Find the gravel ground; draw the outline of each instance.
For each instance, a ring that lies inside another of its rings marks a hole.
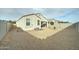
[[[79,23],[76,23],[63,30],[57,33],[56,34],[49,37],[45,40],[42,40],[35,37],[26,32],[22,31],[17,32],[16,30],[13,30],[7,33],[7,35],[2,39],[4,40],[0,41],[0,49],[9,50],[78,50],[79,48],[79,32],[78,31],[79,29],[77,29],[77,24],[79,24]]]

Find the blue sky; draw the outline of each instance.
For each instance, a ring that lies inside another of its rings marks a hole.
[[[21,16],[32,13],[39,13],[43,14],[46,18],[50,19],[55,18],[55,19],[64,21],[75,22],[79,21],[79,9],[77,8],[0,8],[0,19],[3,20],[18,20]]]

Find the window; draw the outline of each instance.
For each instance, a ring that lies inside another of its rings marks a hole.
[[[40,25],[40,20],[37,20],[37,25]]]
[[[26,19],[26,26],[30,26],[30,19]]]
[[[50,22],[51,25],[54,25],[54,22]]]

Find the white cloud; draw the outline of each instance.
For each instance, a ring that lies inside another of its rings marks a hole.
[[[64,8],[62,9],[62,8],[0,8],[0,19],[18,19],[20,17],[26,14],[29,14],[29,13],[42,13],[44,16],[46,16],[47,18],[57,18],[57,19],[62,19],[63,20],[67,19],[67,20],[70,19],[70,17],[71,17],[71,21],[72,21],[72,17],[70,15],[73,15],[73,18],[75,18],[75,14],[77,19],[78,19],[78,16],[77,15],[79,15],[79,9],[75,9],[75,8],[72,9],[72,8]],[[77,15],[76,15],[77,12]]]

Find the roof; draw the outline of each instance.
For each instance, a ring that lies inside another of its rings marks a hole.
[[[46,16],[45,18],[41,13],[34,13],[30,14],[24,15],[17,20],[17,21],[24,17],[34,15],[39,18],[41,19],[40,15],[47,20]]]

